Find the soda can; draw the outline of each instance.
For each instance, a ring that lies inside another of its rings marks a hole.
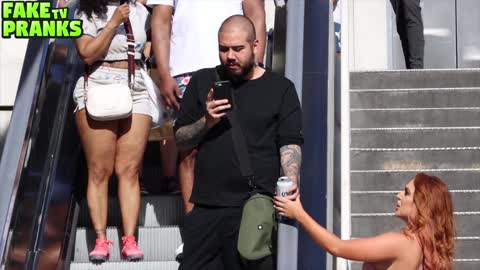
[[[292,187],[293,183],[293,182],[290,178],[286,176],[283,176],[279,178],[278,179],[276,187],[276,195],[278,196],[285,197],[289,195],[292,195],[288,192],[291,187]]]

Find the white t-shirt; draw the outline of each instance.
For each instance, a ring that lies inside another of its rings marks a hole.
[[[340,0],[337,3],[336,9],[335,9],[333,13],[334,21],[336,23],[341,24],[341,5],[342,5],[340,1]]]
[[[216,66],[220,63],[218,47],[218,30],[222,22],[231,15],[239,14],[243,14],[242,0],[148,0],[146,4],[150,6],[161,5],[168,5],[174,7],[170,53],[170,71],[172,76],[174,76],[195,71],[204,68]]]
[[[140,59],[146,42],[146,33],[150,28],[150,16],[147,10],[140,2],[136,1],[134,2],[130,2],[130,12],[129,16],[135,40],[135,59]],[[95,37],[100,33],[111,18],[114,12],[118,6],[120,2],[109,2],[107,6],[107,17],[100,17],[96,14],[92,14],[92,19],[88,19],[86,14],[83,12],[75,12],[75,19],[79,19],[83,21],[82,26],[84,35],[89,35]],[[128,59],[127,55],[128,49],[125,30],[122,22],[116,29],[116,34],[112,40],[107,52],[104,58],[99,60],[111,61]]]

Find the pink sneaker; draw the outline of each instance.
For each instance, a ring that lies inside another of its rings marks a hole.
[[[106,238],[97,238],[96,241],[95,247],[89,254],[89,259],[91,262],[98,263],[102,263],[106,261],[108,259],[109,255],[109,245],[113,245],[113,241],[105,239]]]
[[[123,246],[121,254],[123,258],[124,259],[130,261],[136,261],[143,260],[143,253],[138,247],[134,236],[126,236],[122,237]]]

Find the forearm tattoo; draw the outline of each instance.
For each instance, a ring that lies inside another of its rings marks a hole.
[[[208,130],[205,123],[205,118],[201,118],[201,119],[194,123],[190,125],[182,127],[176,131],[175,135],[176,139],[176,143],[179,150],[183,151],[191,149],[197,147],[200,142]]]
[[[293,181],[297,182],[302,160],[301,147],[298,145],[286,145],[280,148],[280,154],[282,170],[286,176],[290,177]]]

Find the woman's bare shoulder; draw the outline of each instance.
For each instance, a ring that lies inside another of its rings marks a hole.
[[[382,235],[382,236],[387,238],[390,240],[395,242],[399,247],[403,247],[408,248],[416,247],[420,248],[420,245],[415,234],[406,233],[398,231],[399,232],[387,232],[383,234]]]
[[[421,246],[416,234],[405,232],[392,232],[393,237],[395,237],[395,241],[397,241],[398,248],[406,252],[403,254],[408,254],[411,256],[415,256],[420,255],[421,257],[422,251]]]

